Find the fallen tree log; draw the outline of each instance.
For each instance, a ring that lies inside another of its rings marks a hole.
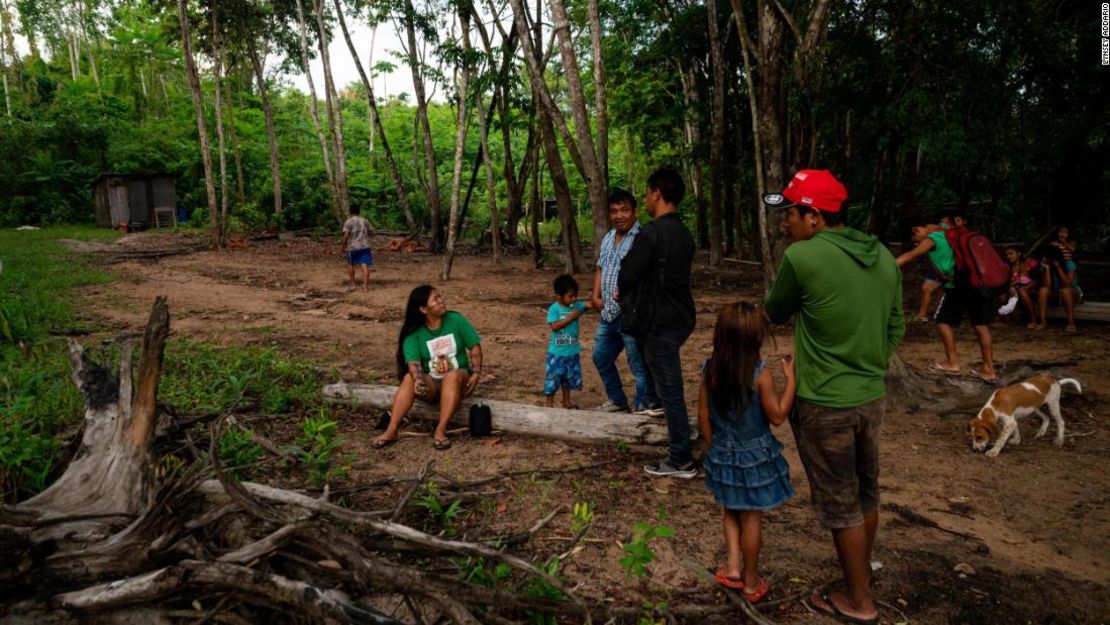
[[[380,483],[414,483],[383,511],[356,510],[312,495],[238,480],[220,464],[220,427],[232,420],[226,413],[211,426],[207,455],[196,453],[189,427],[176,431],[189,442],[192,463],[169,451],[161,459],[152,451],[159,376],[169,315],[162,297],[152,310],[136,378],[132,383],[130,349],[122,350],[119,380],[105,367],[92,362],[76,343],[69,344],[75,382],[85,396],[86,420],[81,450],[53,486],[21,504],[0,509],[0,625],[95,623],[169,625],[182,622],[265,623],[272,625],[367,623],[386,625],[440,623],[465,625],[521,623],[546,615],[577,623],[632,621],[645,617],[646,607],[609,605],[608,600],[585,596],[557,571],[564,553],[513,554],[512,547],[529,541],[565,509],[562,505],[524,531],[474,542],[429,534],[404,522],[428,520],[410,500],[422,488],[457,501],[474,494],[466,489],[505,475],[464,483],[426,467],[418,476],[398,476]],[[736,610],[695,605],[651,608],[651,622],[702,619]],[[497,575],[480,584],[470,581],[474,567],[497,567]],[[663,424],[647,423],[633,439],[645,443]],[[536,583],[545,592],[531,597],[526,590]],[[395,614],[402,600],[410,614]],[[570,412],[571,418],[598,414]],[[633,425],[641,418],[623,415]]]
[[[453,420],[463,424],[468,407],[481,403],[491,408],[493,428],[508,432],[579,441],[603,441],[636,444],[667,444],[669,439],[665,420],[636,414],[550,408],[526,405],[507,401],[471,397],[465,400]],[[327,401],[386,410],[391,406],[398,387],[385,385],[336,383],[324,386],[323,395]],[[417,401],[410,415],[424,419],[438,419],[438,407]],[[696,433],[696,428],[692,423],[692,433]]]

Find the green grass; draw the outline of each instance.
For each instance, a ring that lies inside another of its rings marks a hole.
[[[76,435],[84,406],[72,382],[64,338],[58,335],[79,326],[74,315],[75,287],[109,282],[115,278],[79,259],[56,243],[56,239],[110,239],[119,235],[116,231],[74,227],[26,231],[0,230],[0,393],[0,502],[16,501],[43,489],[51,479],[66,437]],[[239,410],[299,414],[318,409],[320,376],[316,365],[283,357],[271,349],[252,347],[221,347],[184,339],[168,342],[158,397],[174,406],[180,416],[218,413],[234,405]],[[90,356],[113,369],[118,366],[119,345],[99,346],[97,341],[85,340]]]
[[[113,239],[119,232],[82,227],[65,227],[32,231],[0,230],[0,406],[0,494],[5,502],[44,488],[56,460],[59,445],[54,436],[79,418],[82,404],[72,384],[64,340],[50,333],[75,328],[71,290],[78,286],[109,282],[112,276],[76,259],[55,240],[62,238],[81,239]]]
[[[105,240],[120,236],[117,231],[84,227],[64,227],[32,231],[0,230],[0,310],[0,343],[27,343],[42,340],[49,331],[71,328],[74,323],[70,292],[74,287],[111,281],[109,274],[93,268],[57,243],[57,239]]]

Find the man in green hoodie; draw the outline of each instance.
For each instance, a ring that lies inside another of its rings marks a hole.
[[[764,195],[764,204],[784,209],[784,225],[795,242],[786,249],[774,284],[764,304],[773,322],[783,324],[793,315],[798,388],[792,427],[810,485],[812,502],[822,525],[830,529],[848,588],[842,593],[814,593],[807,601],[816,612],[861,623],[878,623],[878,611],[870,590],[870,557],[878,523],[878,438],[883,416],[887,362],[904,334],[901,276],[893,255],[874,237],[843,225],[842,203],[848,198],[845,187],[826,170],[800,170],[782,193]]]

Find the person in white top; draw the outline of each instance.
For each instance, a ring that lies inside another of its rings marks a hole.
[[[370,237],[376,233],[369,221],[360,215],[360,207],[351,205],[350,216],[343,225],[343,235],[341,243],[345,248],[348,275],[353,287],[358,286],[355,277],[355,265],[360,266],[362,281],[362,291],[368,291],[369,274],[373,263],[370,241]]]

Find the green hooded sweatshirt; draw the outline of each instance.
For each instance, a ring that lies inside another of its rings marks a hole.
[[[822,229],[811,239],[794,243],[787,248],[774,284],[764,304],[771,319],[780,325],[795,315],[795,337],[797,396],[812,403],[833,408],[850,408],[884,397],[887,362],[904,334],[905,326],[902,302],[901,274],[891,253],[875,237],[847,227]]]

